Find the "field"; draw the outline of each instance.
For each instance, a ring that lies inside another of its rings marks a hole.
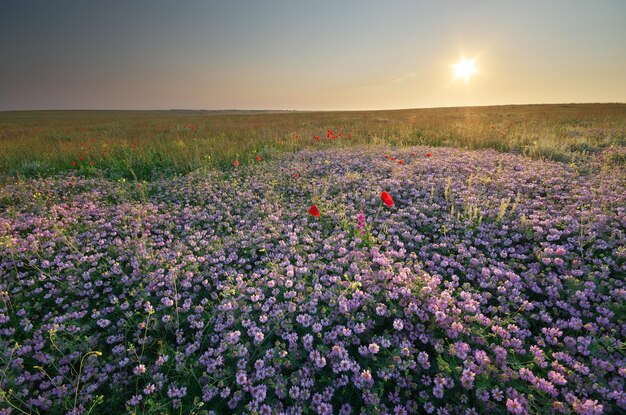
[[[46,177],[56,173],[77,170],[84,174],[95,175],[105,173],[107,177],[148,180],[158,176],[189,172],[205,167],[225,167],[237,158],[242,164],[254,162],[256,154],[266,158],[276,153],[311,148],[374,145],[405,146],[417,145],[457,147],[471,149],[488,148],[525,155],[534,159],[545,159],[577,164],[599,155],[610,165],[626,165],[626,104],[571,104],[567,105],[541,105],[356,112],[247,113],[170,111],[152,112],[77,111],[11,112],[0,113],[0,176],[21,177]],[[328,130],[334,131],[336,139],[326,140]]]
[[[626,412],[626,104],[589,104],[332,113],[62,112],[0,113],[0,325],[0,414],[227,414],[418,414],[613,414]]]

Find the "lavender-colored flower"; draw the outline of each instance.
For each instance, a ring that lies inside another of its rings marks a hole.
[[[372,354],[376,354],[379,352],[380,348],[377,343],[370,343],[368,347],[369,352]]]
[[[582,402],[578,401],[574,401],[573,406],[574,412],[580,415],[599,415],[603,413],[603,405],[599,404],[597,400],[586,399]]]
[[[423,351],[418,353],[418,361],[422,367],[422,368],[426,369],[426,370],[430,368],[430,366],[429,357],[427,352],[426,352]]]
[[[254,400],[258,402],[260,402],[264,400],[266,396],[267,387],[264,385],[260,385],[251,389],[251,393]]]
[[[404,327],[404,325],[402,319],[395,319],[393,323],[393,326],[395,330],[401,331]]]
[[[150,383],[144,387],[143,391],[145,395],[150,395],[156,391],[156,387],[154,384]]]
[[[97,325],[101,327],[101,328],[105,328],[109,326],[111,322],[107,319],[100,319],[97,321]]]
[[[133,368],[133,372],[135,375],[139,375],[144,373],[146,372],[146,368],[145,365],[141,364],[140,364]]]
[[[248,378],[246,374],[242,372],[238,372],[236,376],[236,382],[241,385],[246,385],[248,382]]]
[[[469,368],[467,368],[463,370],[461,378],[461,384],[464,388],[468,389],[472,389],[474,381],[475,375],[474,371],[473,373]]]
[[[523,414],[526,412],[524,408],[520,402],[516,399],[507,399],[506,403],[506,407],[509,412],[513,414]]]
[[[141,396],[143,395],[133,395],[129,401],[126,403],[130,406],[138,406],[141,401],[143,397]]]
[[[332,406],[328,403],[323,402],[318,404],[317,404],[315,408],[316,412],[320,415],[329,415],[333,413],[332,408]]]
[[[176,386],[172,385],[168,388],[167,395],[170,398],[181,398],[185,397],[187,392],[187,388],[185,387],[178,387]]]

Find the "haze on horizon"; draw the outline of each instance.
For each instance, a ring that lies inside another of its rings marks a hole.
[[[285,0],[249,1],[196,1],[176,2],[157,0],[90,2],[75,0],[44,1],[6,0],[0,3],[0,110],[57,109],[298,109],[302,110],[379,109],[451,106],[582,102],[626,102],[626,1],[534,0],[519,2],[498,0],[482,1],[291,1]],[[454,78],[453,66],[463,57],[476,60],[477,73],[465,82]]]

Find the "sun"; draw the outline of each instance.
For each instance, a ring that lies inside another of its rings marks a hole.
[[[463,78],[467,82],[471,76],[477,73],[477,70],[475,64],[475,59],[469,60],[462,57],[458,64],[453,65],[455,73],[455,79]]]

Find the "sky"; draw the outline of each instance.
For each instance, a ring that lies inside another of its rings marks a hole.
[[[226,0],[222,1],[110,0],[106,1],[64,0],[1,0],[0,5],[0,110],[53,109],[248,109],[357,110],[479,105],[592,102],[626,102],[626,0],[465,0],[413,1],[393,0]],[[474,60],[478,72],[468,80],[455,79],[453,65],[463,57]]]

